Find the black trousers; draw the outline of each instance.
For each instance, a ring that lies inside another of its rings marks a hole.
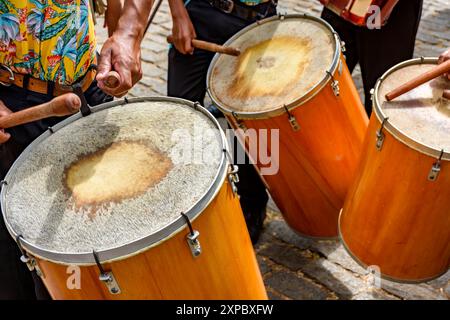
[[[50,298],[42,282],[35,272],[31,273],[25,264],[20,261],[21,254],[16,243],[11,237],[6,229],[3,219],[0,217],[0,300],[9,299],[31,300],[40,299],[48,299]],[[2,180],[15,160],[20,154],[29,144],[49,127],[62,120],[62,118],[52,118],[13,128],[7,130],[11,135],[11,139],[4,144],[0,144],[0,180]],[[0,85],[0,100],[10,109],[15,112],[49,101],[51,97],[19,88],[14,86],[6,87]],[[106,95],[93,83],[85,93],[85,97],[90,105],[96,105],[113,99]]]
[[[322,18],[331,24],[340,37],[345,43],[346,50],[345,54],[347,64],[351,72],[352,72],[358,62],[360,64],[365,96],[365,108],[368,115],[371,115],[372,105],[370,91],[375,85],[378,78],[382,76],[388,69],[397,64],[413,57],[416,36],[421,16],[422,8],[422,0],[400,0],[394,9],[386,25],[378,29],[371,30],[353,25],[326,8],[322,11]]]
[[[175,48],[171,48],[169,52],[168,77],[168,95],[182,98],[193,101],[204,102],[206,90],[206,79],[207,71],[214,54],[203,50],[194,50],[194,55],[184,55],[178,52]],[[222,44],[228,40],[229,38],[252,22],[244,20],[222,12],[203,0],[192,0],[186,7],[196,32],[198,39]],[[265,187],[252,164],[243,164],[239,166],[239,175],[240,181],[237,185],[241,206],[244,213],[251,236],[254,228],[258,228],[258,225],[264,217],[260,217],[261,214],[265,214],[265,210],[268,200],[268,196],[266,192]]]

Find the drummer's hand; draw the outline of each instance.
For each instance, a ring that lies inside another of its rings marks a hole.
[[[439,56],[438,63],[440,64],[448,60],[450,60],[450,48],[447,50]],[[450,73],[443,74],[450,80]]]
[[[121,97],[127,94],[127,93],[142,77],[141,58],[140,41],[133,36],[116,32],[104,44],[100,54],[100,60],[98,66],[98,73],[96,79],[97,79],[99,88],[108,94],[117,97]],[[120,75],[120,83],[118,87],[114,88],[110,88],[105,85],[105,82],[108,72],[115,70]]]
[[[140,47],[143,39],[150,13],[153,4],[153,0],[125,0],[123,3],[123,8],[120,14],[119,20],[113,34],[105,43],[101,51],[97,77],[98,85],[105,93],[118,97],[122,97],[142,78],[141,57],[141,51]],[[105,84],[108,72],[114,70],[119,74],[120,80],[119,86],[114,89],[108,88]]]
[[[5,143],[10,138],[10,134],[6,132],[2,129],[0,127],[0,144]],[[9,114],[12,113],[3,103],[0,99],[0,118]]]
[[[190,18],[187,11],[181,1],[181,5],[175,1],[169,1],[171,8],[173,24],[172,33],[173,40],[173,44],[178,51],[183,54],[193,54],[194,48],[192,45],[192,40],[196,38],[196,33],[194,27]]]

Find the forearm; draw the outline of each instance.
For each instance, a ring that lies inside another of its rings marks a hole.
[[[170,10],[172,16],[172,20],[175,22],[184,18],[188,17],[188,14],[186,8],[185,8],[183,0],[168,0],[169,4]]]
[[[105,16],[105,20],[108,31],[109,36],[111,36],[117,28],[117,24],[119,20],[122,13],[122,0],[107,0],[107,8]]]
[[[118,34],[122,36],[128,37],[140,44],[142,41],[151,10],[154,0],[125,0],[121,16],[117,24],[117,27],[114,34]]]

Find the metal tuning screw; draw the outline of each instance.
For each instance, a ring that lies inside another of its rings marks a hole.
[[[121,292],[120,288],[116,279],[111,271],[105,271],[103,267],[100,262],[97,252],[94,249],[93,252],[94,258],[100,272],[99,276],[99,280],[104,283],[108,290],[111,294],[116,295],[120,294]]]
[[[436,181],[441,171],[441,164],[442,158],[444,154],[444,150],[442,148],[441,153],[437,161],[433,164],[431,169],[428,175],[428,180],[432,182]]]
[[[386,117],[382,122],[380,129],[376,131],[376,149],[380,152],[382,148],[384,143],[385,138],[385,134],[383,133],[383,129],[385,125],[389,118],[390,117]]]
[[[182,217],[186,220],[186,224],[188,225],[189,231],[190,231],[186,237],[188,245],[191,251],[193,257],[196,258],[202,253],[202,250],[200,242],[198,238],[199,238],[200,233],[196,230],[194,230],[188,216],[186,214],[182,213],[181,212]]]

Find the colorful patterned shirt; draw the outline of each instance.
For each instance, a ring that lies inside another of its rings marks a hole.
[[[15,72],[30,75],[41,80],[58,82],[62,84],[71,84],[84,75],[87,71],[89,66],[94,63],[96,46],[95,33],[89,0],[0,0],[0,63],[9,67]]]

